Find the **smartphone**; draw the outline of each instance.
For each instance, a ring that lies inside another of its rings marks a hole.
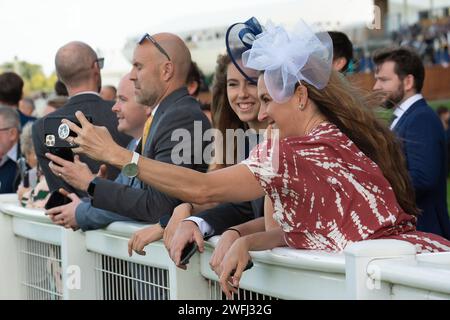
[[[53,191],[50,196],[46,204],[45,205],[45,209],[48,210],[52,208],[67,204],[71,202],[72,200],[57,191]]]
[[[190,242],[192,243],[188,243],[184,248],[181,255],[180,265],[186,265],[188,264],[190,259],[196,252],[198,248],[197,244],[194,242]]]
[[[72,145],[68,143],[65,139],[70,136],[76,136],[75,132],[71,131],[67,125],[60,122],[64,119],[67,119],[81,127],[81,126],[77,118],[73,115],[68,115],[62,116],[58,115],[56,116],[48,115],[44,120],[44,144],[49,148],[73,148],[77,145]],[[84,116],[92,123],[92,116],[88,115]]]
[[[252,260],[249,260],[246,266],[243,271],[244,271],[248,270],[252,268],[254,264],[253,264]],[[233,269],[230,275],[231,277],[234,276],[234,275],[236,271],[236,269]]]
[[[59,157],[68,161],[73,162],[74,160],[74,154],[71,148],[67,148],[49,147],[48,149],[50,153],[55,155]]]

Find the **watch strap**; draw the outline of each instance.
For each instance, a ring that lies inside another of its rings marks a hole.
[[[98,178],[99,177],[96,177],[89,183],[87,191],[88,195],[92,198],[94,197],[95,189]]]
[[[133,154],[131,161],[131,163],[137,164],[139,159],[140,154],[134,151]]]

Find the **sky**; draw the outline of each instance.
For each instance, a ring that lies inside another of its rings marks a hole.
[[[223,26],[255,16],[263,23],[269,19],[277,23],[292,24],[300,18],[308,22],[329,21],[339,21],[342,25],[360,23],[370,20],[372,0],[227,0],[223,1],[211,0],[130,0],[123,1],[109,0],[38,0],[0,0],[0,64],[7,61],[12,61],[15,56],[22,60],[42,65],[47,76],[54,70],[53,61],[57,49],[69,41],[76,40],[84,41],[104,54],[107,68],[108,53],[121,51],[127,39],[147,32],[154,33],[166,31],[179,32],[202,28]]]

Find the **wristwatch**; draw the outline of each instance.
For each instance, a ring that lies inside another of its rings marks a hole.
[[[169,215],[165,215],[161,217],[159,221],[160,226],[164,229],[168,224],[170,220],[171,216]]]
[[[137,152],[133,152],[133,155],[130,163],[127,163],[122,169],[122,174],[127,177],[132,178],[136,177],[138,174],[138,165],[139,155]]]
[[[88,195],[92,198],[94,197],[94,194],[97,181],[98,177],[95,178],[89,183],[87,191]]]

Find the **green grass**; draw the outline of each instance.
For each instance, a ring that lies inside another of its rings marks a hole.
[[[388,121],[392,118],[393,109],[387,110],[382,108],[378,108],[375,112],[379,118]],[[437,100],[433,101],[428,102],[432,109],[436,110],[439,106],[444,106],[448,109],[450,109],[450,100]]]
[[[444,106],[450,109],[450,100],[437,100],[429,102],[429,105],[434,109],[435,109],[440,106]]]

